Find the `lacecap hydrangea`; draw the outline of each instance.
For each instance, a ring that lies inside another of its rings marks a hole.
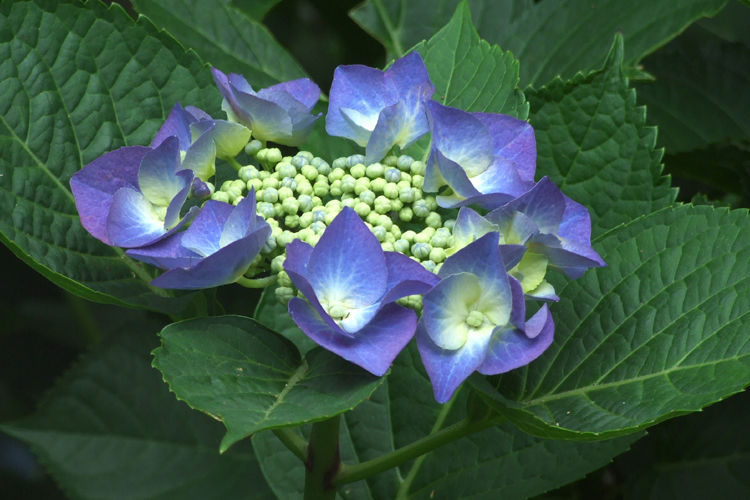
[[[303,332],[318,344],[379,377],[386,374],[395,357],[414,337],[438,402],[445,403],[474,371],[491,376],[531,363],[552,343],[554,334],[554,302],[559,299],[546,274],[553,269],[572,279],[604,263],[590,243],[591,223],[587,209],[563,194],[547,177],[535,182],[536,148],[533,129],[527,122],[502,114],[468,112],[440,104],[422,57],[416,51],[398,60],[384,71],[357,65],[336,68],[324,125],[328,134],[347,140],[362,153],[335,159],[319,157],[304,149],[288,155],[291,147],[303,147],[319,115],[312,114],[321,91],[306,78],[255,91],[242,76],[213,70],[227,119],[215,119],[195,107],[176,105],[149,147],[130,146],[105,154],[73,176],[71,184],[84,227],[102,242],[127,249],[127,255],[164,270],[151,284],[162,287],[193,290],[237,283],[249,287],[268,287]],[[234,175],[217,182],[217,162],[227,162]],[[426,143],[431,145],[415,158],[409,155],[411,145]],[[534,315],[527,317],[527,301],[545,301]]]

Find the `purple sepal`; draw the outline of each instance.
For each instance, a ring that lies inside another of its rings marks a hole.
[[[426,293],[440,281],[439,277],[425,268],[419,263],[403,254],[396,252],[385,252],[386,264],[388,271],[388,282],[386,286],[386,292],[381,301],[381,305],[393,302],[403,297],[411,295],[422,295]],[[408,279],[403,278],[408,275]]]
[[[395,304],[389,304],[382,308],[372,320],[353,337],[342,336],[328,326],[310,304],[300,298],[292,298],[289,304],[289,311],[296,324],[313,340],[321,346],[377,376],[382,376],[387,372],[394,359],[409,342],[414,335],[417,321],[416,314],[410,310]]]
[[[241,75],[233,74],[226,75],[213,67],[211,70],[219,90],[237,121],[252,130],[252,135],[263,142],[270,141],[289,146],[298,146],[305,142],[311,131],[314,123],[322,114],[313,116],[310,112],[319,98],[320,90],[310,79],[302,79],[281,83],[256,92]]]
[[[423,363],[432,384],[435,398],[441,404],[449,401],[457,389],[485,360],[491,336],[485,335],[470,337],[462,348],[455,350],[442,349],[435,344],[427,333],[423,321],[420,321],[417,327],[417,345]]]
[[[151,143],[150,148],[154,149],[161,145],[165,139],[172,136],[176,136],[179,141],[179,147],[182,152],[187,151],[192,143],[192,136],[190,128],[191,124],[196,123],[199,119],[192,113],[182,108],[179,103],[175,103],[167,119],[159,130]],[[204,113],[196,108],[192,108],[199,111]]]
[[[407,147],[429,131],[423,104],[434,94],[434,89],[421,56],[415,51],[393,62],[392,66],[384,72],[361,65],[340,66],[335,70],[333,83],[331,88],[329,109],[326,118],[326,130],[330,135],[348,138],[366,148],[366,163],[372,163],[382,159],[393,146]]]
[[[527,249],[526,245],[510,244],[499,244],[499,249],[506,271],[508,271],[517,265],[521,260]]]
[[[526,322],[525,333],[517,329],[508,329],[497,332],[493,335],[486,358],[477,370],[480,374],[493,375],[504,373],[516,368],[526,365],[538,358],[552,344],[554,333],[554,323],[548,307],[545,303],[536,314]]]
[[[146,247],[130,249],[126,251],[126,254],[138,260],[162,269],[167,270],[180,267],[185,268],[193,266],[199,261],[203,259],[203,256],[190,250],[182,245],[182,237],[187,233],[181,232]]]

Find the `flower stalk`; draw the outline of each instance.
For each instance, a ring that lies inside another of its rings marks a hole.
[[[336,487],[333,483],[333,479],[339,472],[341,465],[339,447],[339,437],[340,415],[330,419],[319,422],[313,424],[307,454],[304,496],[304,500],[334,500],[336,496]]]

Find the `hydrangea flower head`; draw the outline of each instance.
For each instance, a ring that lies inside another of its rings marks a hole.
[[[314,115],[310,113],[320,97],[320,89],[316,84],[306,78],[281,83],[255,92],[243,76],[232,73],[227,75],[212,67],[214,79],[224,99],[222,107],[227,113],[230,121],[237,122],[251,129],[253,136],[264,143],[269,141],[288,146],[298,146],[304,143],[312,130],[313,123],[323,114]]]
[[[215,173],[215,161],[217,157],[225,160],[235,157],[244,147],[250,139],[250,130],[242,125],[222,120],[214,120],[206,113],[198,108],[191,106],[183,109],[179,104],[175,104],[168,118],[158,132],[151,144],[150,148],[157,148],[167,137],[176,136],[179,140],[183,168],[193,170],[195,176],[203,181],[208,181]]]
[[[327,228],[314,248],[298,240],[292,241],[288,246],[284,268],[294,284],[308,299],[294,298],[289,302],[289,312],[299,327],[318,344],[378,376],[386,372],[394,359],[414,335],[417,321],[415,312],[393,303],[399,298],[426,292],[438,281],[437,277],[403,254],[383,251],[377,239],[352,208],[345,207]]]
[[[153,245],[143,248],[128,250],[128,256],[168,270],[151,282],[155,286],[173,289],[202,289],[233,283],[245,273],[271,233],[271,228],[265,220],[256,214],[256,194],[252,192],[235,206],[223,202],[210,200],[205,203],[200,213],[186,231],[175,234]]]
[[[489,209],[494,209],[525,193],[533,184],[536,165],[536,145],[533,129],[528,123],[507,115],[488,113],[470,113],[429,101],[426,105],[432,138],[432,145],[425,175],[424,186],[425,191],[435,192],[447,185],[452,192],[437,197],[439,205],[446,208],[477,204]]]
[[[194,206],[183,219],[180,213],[189,193],[194,176],[193,170],[182,169],[178,137],[172,136],[165,139],[154,149],[138,146],[124,147],[106,154],[90,163],[72,177],[70,183],[82,224],[90,234],[109,245],[130,248],[145,246],[155,242],[176,231],[197,214],[198,208]]]
[[[360,65],[340,66],[335,70],[330,96],[330,103],[326,121],[326,131],[331,135],[349,138],[366,149],[365,163],[370,164],[381,160],[393,146],[407,147],[429,131],[424,104],[433,95],[435,88],[431,81],[421,56],[415,51],[396,61],[386,72]]]
[[[417,341],[419,350],[438,402],[443,403],[448,401],[462,382],[475,371],[488,375],[503,373],[527,364],[538,357],[553,341],[554,325],[546,303],[529,322],[525,322],[525,303],[520,283],[506,274],[499,247],[499,233],[492,232],[481,237],[446,260],[439,272],[441,281],[423,296],[423,314],[417,330]]]

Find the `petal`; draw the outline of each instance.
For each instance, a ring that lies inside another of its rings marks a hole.
[[[440,403],[447,403],[461,384],[465,380],[484,362],[492,334],[473,335],[469,338],[462,348],[455,350],[444,350],[437,346],[426,332],[423,322],[420,322],[417,328],[417,345],[425,368],[432,384],[435,398]]]
[[[473,210],[469,208],[463,207],[459,211],[453,230],[453,234],[454,242],[453,247],[457,250],[466,246],[484,235],[499,230],[496,226]]]
[[[523,331],[525,328],[525,322],[526,310],[524,293],[521,285],[516,279],[509,275],[508,281],[509,281],[512,297],[512,307],[509,324]]]
[[[319,87],[309,79],[305,78],[284,82],[283,82],[268,88],[273,89],[279,89],[288,93],[305,106],[309,110],[311,110],[319,100],[321,92]]]
[[[145,155],[141,163],[138,174],[139,187],[145,198],[155,205],[167,207],[175,196],[186,186],[183,178],[176,175],[181,166],[180,160],[179,143],[178,138],[173,136],[164,140],[160,146]]]
[[[118,149],[101,156],[73,175],[70,181],[70,185],[82,225],[93,236],[107,244],[112,244],[107,235],[107,220],[114,194],[120,189],[128,187],[134,190],[138,190],[138,169],[143,158],[151,149],[140,146],[132,146]]]
[[[208,181],[215,173],[216,169],[215,165],[216,151],[216,147],[215,143],[209,135],[206,135],[198,137],[187,151],[184,159],[182,162],[182,168],[193,171],[196,177],[204,181]]]
[[[467,317],[480,296],[479,280],[473,274],[465,273],[457,273],[446,277],[423,296],[423,320],[427,333],[435,344],[441,348],[453,350],[458,349],[466,343],[471,329],[466,322]]]
[[[519,212],[530,218],[537,226],[539,231],[547,233],[557,233],[563,218],[566,207],[564,195],[559,189],[548,177],[544,177],[536,185],[523,195],[487,215],[488,220],[501,226],[508,224],[515,212]]]
[[[270,140],[276,142],[281,138],[290,137],[292,133],[292,120],[287,110],[275,103],[261,98],[257,96],[238,92],[234,92],[239,106],[250,119],[250,123],[239,122],[247,126],[251,129],[254,136],[262,141],[266,141]]]
[[[581,242],[589,243],[591,236],[591,221],[589,212],[584,206],[563,195],[564,198],[565,208],[559,228],[558,235],[563,238]]]
[[[187,232],[176,233],[154,244],[144,247],[126,250],[126,254],[138,260],[163,269],[172,269],[180,267],[186,268],[197,264],[203,257],[182,245],[182,239]]]
[[[601,267],[606,265],[602,260],[596,251],[587,245],[575,242],[562,240],[561,243],[562,247],[544,246],[542,251],[549,261],[549,266],[564,272],[570,279],[578,279],[588,268]]]
[[[472,116],[484,124],[493,139],[493,154],[514,163],[522,180],[526,182],[533,182],[536,168],[536,143],[533,128],[529,123],[507,115],[490,113],[472,113]]]
[[[387,84],[391,86],[398,100],[404,104],[405,112],[413,118],[419,128],[425,128],[425,134],[429,127],[423,107],[423,103],[429,100],[435,92],[435,88],[430,79],[429,74],[421,56],[418,52],[414,51],[395,61],[391,67],[386,71],[384,76]]]
[[[339,302],[350,308],[357,309],[371,305],[384,295],[388,277],[384,254],[379,242],[353,209],[345,207],[326,229],[313,250],[307,269],[307,277],[320,301],[327,303]]]
[[[313,340],[322,347],[363,368],[376,376],[382,376],[387,372],[394,359],[413,337],[416,327],[416,315],[413,311],[394,304],[389,304],[383,308],[367,326],[358,332],[352,339],[339,335],[324,322],[311,305],[299,298],[292,298],[289,304],[289,312],[296,324]]]
[[[501,244],[499,247],[500,252],[506,271],[510,270],[517,265],[522,259],[527,249],[526,245],[506,244]]]
[[[513,369],[526,365],[541,355],[553,341],[554,331],[554,324],[548,307],[545,303],[536,314],[526,322],[526,334],[516,329],[500,330],[494,333],[490,343],[488,355],[477,371],[485,375],[494,375],[507,372]]]
[[[400,253],[394,252],[385,252],[385,256],[388,275],[388,279],[386,287],[386,292],[381,301],[383,305],[397,300],[400,298],[411,295],[422,295],[426,293],[441,280],[440,278],[432,272],[426,270],[421,264],[406,256]]]
[[[495,157],[486,170],[470,178],[471,183],[477,191],[483,194],[487,194],[500,193],[509,195],[515,198],[522,195],[528,191],[530,184],[522,180],[519,175],[515,164],[500,157]]]
[[[339,112],[350,128],[349,133],[346,137],[353,140],[360,146],[365,147],[369,142],[372,132],[377,124],[379,116],[372,120],[372,117],[368,117],[353,109],[347,108],[340,108]]]
[[[536,288],[525,294],[528,299],[546,301],[557,302],[561,299],[556,295],[554,287],[547,282],[542,280],[542,283]]]
[[[467,175],[466,171],[457,163],[444,156],[440,150],[434,149],[435,159],[438,168],[442,177],[447,185],[461,198],[470,198],[481,194],[475,187]]]
[[[190,125],[198,120],[193,115],[182,108],[179,103],[175,103],[167,119],[155,136],[150,146],[153,149],[161,145],[166,138],[172,136],[176,136],[179,141],[179,150],[186,151],[192,142],[192,138],[190,130]]]
[[[480,295],[476,303],[475,308],[487,316],[490,321],[496,325],[505,325],[508,321],[512,306],[512,299],[508,279],[498,246],[499,237],[498,233],[489,233],[446,259],[438,274],[442,278],[458,273],[471,273],[479,279]]]
[[[427,101],[425,105],[432,135],[433,147],[441,152],[445,157],[458,164],[466,173],[469,177],[473,177],[484,171],[493,160],[493,144],[491,136],[484,125],[470,114],[461,110],[442,105],[435,101]]]
[[[251,135],[250,130],[243,125],[223,120],[210,120],[196,123],[191,126],[191,131],[194,139],[207,135],[214,142],[217,156],[222,159],[233,158],[242,151],[245,145],[249,142]]]
[[[348,138],[357,141],[362,139],[363,131],[354,129],[341,110],[346,109],[350,119],[366,130],[372,131],[383,108],[393,104],[397,101],[392,89],[386,83],[384,73],[376,69],[361,65],[350,65],[336,67],[329,97],[330,102],[326,120],[326,130],[329,135]],[[371,123],[373,128],[363,127],[361,122]]]
[[[107,233],[112,245],[127,248],[144,246],[156,241],[165,235],[164,223],[155,211],[153,206],[142,193],[129,188],[123,188],[115,192],[107,220]]]
[[[406,148],[429,131],[425,113],[423,107],[409,108],[402,100],[392,105],[386,107],[381,111],[376,125],[367,143],[365,164],[374,163],[383,159],[395,144],[402,148]]]
[[[341,328],[346,332],[351,334],[355,334],[370,322],[381,308],[382,302],[376,302],[376,303],[363,308],[350,310],[348,316],[340,321]]]
[[[424,178],[423,189],[424,192],[437,192],[441,186],[446,185],[446,181],[442,176],[438,167],[436,157],[435,150],[432,149],[427,161]]]
[[[201,121],[212,120],[212,117],[207,113],[199,108],[190,105],[185,107],[185,111],[192,115],[196,121]]]
[[[221,247],[219,243],[223,229],[228,219],[234,210],[233,206],[223,202],[213,200],[209,200],[203,205],[202,210],[185,233],[182,239],[182,245],[200,255],[204,257],[208,256],[218,251]]]
[[[493,210],[506,204],[514,199],[513,195],[502,193],[494,193],[490,194],[480,194],[466,198],[458,196],[447,196],[441,195],[437,196],[437,202],[440,207],[449,209],[473,205],[478,205],[487,210]]]
[[[179,223],[180,219],[180,213],[185,202],[189,194],[194,176],[192,170],[183,170],[176,173],[176,177],[182,179],[184,186],[174,197],[171,201],[167,209],[164,221],[164,225],[165,229],[171,229]],[[192,207],[197,209],[199,207]]]
[[[234,89],[246,94],[255,95],[255,93],[251,86],[243,76],[235,73],[230,73],[228,76],[228,82]]]
[[[186,268],[177,268],[166,272],[151,282],[152,285],[163,288],[193,290],[216,287],[234,282],[246,272],[255,257],[259,254],[271,232],[270,226],[257,230],[257,231],[220,249],[213,254],[206,257],[192,267]]]
[[[221,247],[223,247],[246,236],[257,229],[256,218],[256,201],[254,189],[251,189],[249,195],[241,200],[235,207],[224,226],[219,243]],[[264,225],[267,225],[264,220]]]

